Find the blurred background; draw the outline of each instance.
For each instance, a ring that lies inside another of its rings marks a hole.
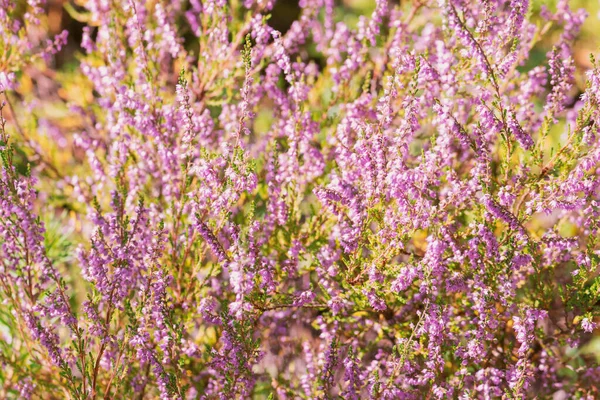
[[[48,28],[51,34],[59,34],[63,29],[69,32],[68,45],[57,55],[56,62],[58,68],[69,68],[69,64],[77,62],[75,55],[79,49],[83,24],[77,20],[77,12],[86,0],[48,0],[47,4],[48,20]],[[597,53],[600,42],[600,0],[569,0],[572,9],[585,8],[589,14],[576,44],[575,55],[577,64],[582,67],[590,67],[589,54],[593,52]],[[271,13],[272,17],[269,22],[272,27],[284,33],[288,30],[293,21],[297,18],[300,12],[298,0],[277,0]],[[336,5],[340,6],[343,14],[336,16],[352,25],[357,21],[360,15],[369,15],[375,7],[375,0],[335,0]],[[535,48],[531,61],[534,63],[543,61],[550,46],[548,41]],[[554,10],[558,0],[531,0],[531,8],[535,15],[543,5]],[[399,4],[404,7],[409,5],[415,1],[397,0],[390,0],[390,4]],[[191,34],[188,40],[193,40]],[[438,0],[428,0],[434,2]]]

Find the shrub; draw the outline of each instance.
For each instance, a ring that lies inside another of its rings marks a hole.
[[[424,1],[398,5],[379,0],[365,16],[331,0],[302,0],[299,15],[284,34],[272,28],[268,19],[275,1],[82,1],[64,6],[83,27],[77,59],[60,67],[55,62],[68,43],[67,32],[50,35],[50,13],[39,0],[0,2],[0,88],[2,92],[0,206],[0,335],[0,398],[312,398],[375,399],[461,398],[597,398],[600,373],[593,348],[600,301],[599,182],[600,67],[592,56],[588,66],[575,61],[572,49],[586,14],[559,0],[556,7],[530,5],[527,0]]]

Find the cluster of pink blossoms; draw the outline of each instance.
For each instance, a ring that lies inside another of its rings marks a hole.
[[[600,65],[592,54],[589,63],[576,59],[574,49],[587,12],[571,8],[567,0],[545,7],[522,0],[456,0],[374,1],[368,14],[333,0],[300,0],[298,15],[284,33],[273,29],[276,0],[87,0],[65,2],[65,9],[79,24],[74,38],[50,34],[50,6],[41,0],[0,0],[0,398],[143,399],[385,399],[600,398],[597,325],[600,319]],[[58,65],[57,55],[65,56],[65,45],[76,54],[68,64]]]

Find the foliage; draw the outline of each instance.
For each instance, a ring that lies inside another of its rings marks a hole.
[[[575,60],[573,48],[587,13],[561,1],[539,7],[522,0],[376,2],[364,16],[330,0],[302,0],[298,17],[283,34],[269,26],[275,0],[76,1],[64,7],[83,26],[75,64],[59,68],[55,61],[68,43],[67,32],[50,35],[50,13],[41,0],[0,0],[0,112],[0,296],[0,398],[224,398],[388,399],[449,398],[598,398],[599,365],[591,352],[600,309],[599,179],[600,67],[592,55],[587,65]]]

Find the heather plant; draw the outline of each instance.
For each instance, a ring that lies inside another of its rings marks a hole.
[[[67,31],[53,35],[49,7],[41,0],[0,0],[0,398],[69,399],[386,399],[599,398],[598,329],[600,318],[600,138],[600,65],[593,54],[582,62],[573,51],[587,13],[564,1],[531,3],[526,0],[416,0],[412,2],[376,0],[364,14],[332,0],[301,0],[299,14],[284,33],[272,27],[275,0],[74,0],[63,7],[79,24],[74,62],[60,66],[57,60],[69,42]]]

